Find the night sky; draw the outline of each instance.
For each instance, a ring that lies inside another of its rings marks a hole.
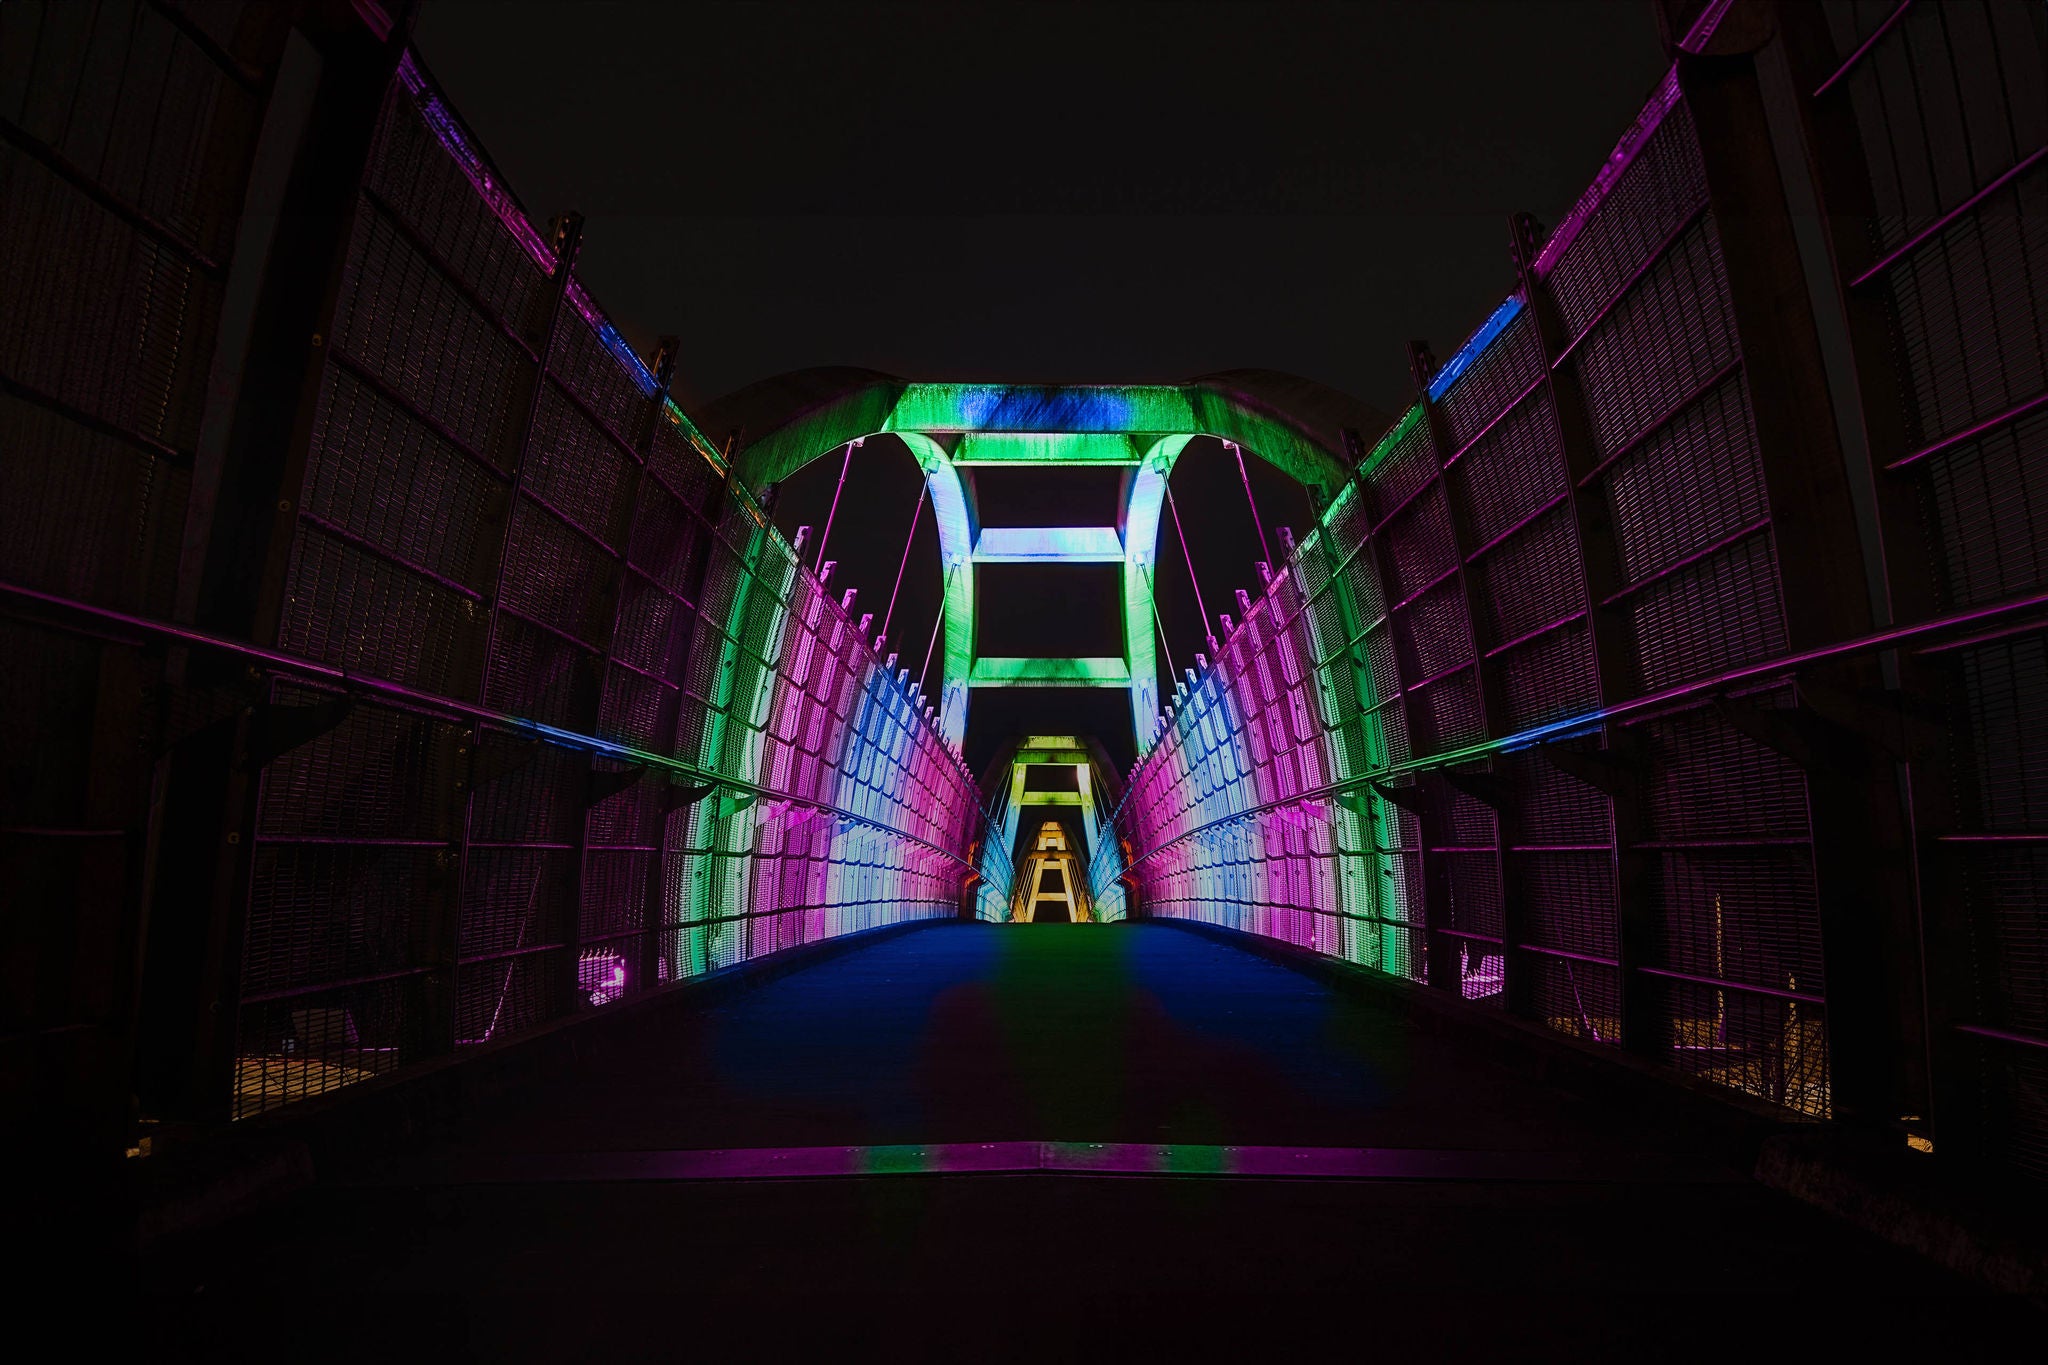
[[[1648,0],[1491,0],[1343,5],[731,5],[426,0],[415,37],[431,69],[535,218],[573,207],[587,216],[580,275],[643,353],[658,332],[682,335],[676,396],[688,409],[766,376],[815,365],[858,365],[917,379],[1164,383],[1241,366],[1301,373],[1395,413],[1410,400],[1404,343],[1421,337],[1445,357],[1512,287],[1505,218],[1522,209],[1554,224],[1582,190],[1666,67]],[[1021,653],[1071,635],[1069,654],[1117,652],[1107,569],[989,574],[981,608],[983,653]],[[880,622],[918,495],[918,474],[899,442],[883,437],[857,451],[828,552]],[[1214,441],[1191,443],[1172,482],[1212,620],[1261,558],[1235,465]],[[970,713],[969,758],[977,766],[1018,730],[1096,732],[1123,762],[1131,747],[1125,695],[1111,691],[979,692]],[[1114,472],[978,490],[986,525],[1089,520],[1115,493]],[[913,670],[923,661],[938,601],[937,548],[926,509],[890,636]],[[1171,521],[1161,529],[1159,595],[1169,649],[1183,669],[1203,642]],[[784,484],[777,522],[822,526],[839,472],[837,452]],[[1308,507],[1292,482],[1252,460],[1253,489],[1267,526],[1307,527]]]

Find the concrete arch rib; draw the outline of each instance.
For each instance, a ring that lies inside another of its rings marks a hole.
[[[738,480],[756,492],[849,441],[888,430],[890,418],[906,387],[906,382],[878,372],[852,368],[819,368],[773,377],[730,394],[703,408],[698,425],[716,441],[736,432],[734,458]]]
[[[1320,505],[1335,495],[1349,475],[1344,432],[1352,429],[1368,446],[1391,420],[1370,406],[1309,380],[1261,369],[1222,372],[1175,385],[1037,385],[912,382],[870,370],[836,368],[800,371],[763,381],[708,405],[699,424],[716,438],[736,430],[738,477],[754,490],[779,480],[849,440],[882,432],[927,434],[950,450],[962,436],[977,434],[1117,434],[1153,438],[1171,435],[1212,436],[1237,443],[1303,484]]]
[[[1154,443],[1133,477],[1124,513],[1123,620],[1131,684],[1131,707],[1136,747],[1141,754],[1149,748],[1163,702],[1157,687],[1157,653],[1155,647],[1157,548],[1160,509],[1173,468],[1192,435],[1164,436]]]
[[[973,616],[975,601],[973,547],[978,528],[972,503],[958,472],[936,440],[917,432],[898,433],[923,469],[930,492],[939,542],[943,586],[943,662],[937,710],[941,733],[957,747],[964,743],[975,627]]]

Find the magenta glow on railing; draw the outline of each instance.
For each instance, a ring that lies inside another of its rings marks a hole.
[[[1545,241],[1533,263],[1536,275],[1546,278],[1620,180],[1680,98],[1677,67],[1671,67],[1639,115],[1614,148],[1593,181]]]

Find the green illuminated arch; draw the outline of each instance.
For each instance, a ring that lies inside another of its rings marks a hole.
[[[1348,475],[1342,431],[1349,427],[1370,438],[1388,424],[1383,414],[1313,382],[1265,371],[1234,371],[1174,385],[1028,385],[907,381],[868,370],[820,369],[779,376],[727,397],[706,410],[700,425],[714,435],[738,429],[738,476],[754,489],[783,478],[850,440],[882,432],[926,434],[969,464],[1003,459],[996,437],[1119,438],[1016,442],[1015,463],[1137,464],[1154,441],[1164,436],[1212,436],[1239,444],[1303,484],[1319,504],[1332,497]]]
[[[945,586],[944,667],[936,708],[943,732],[958,745],[964,738],[970,689],[977,686],[1115,686],[1129,689],[1136,745],[1147,749],[1160,708],[1153,622],[1158,516],[1167,478],[1189,439],[1206,435],[1234,443],[1303,484],[1318,509],[1335,497],[1348,478],[1347,431],[1367,444],[1389,424],[1384,414],[1314,382],[1263,370],[1232,371],[1173,385],[1031,385],[911,381],[858,369],[817,369],[780,376],[735,393],[706,409],[700,426],[714,435],[732,433],[736,476],[754,490],[779,481],[847,442],[886,432],[902,438],[925,472],[937,518]],[[1124,660],[975,660],[974,565],[977,561],[1122,562]],[[1131,470],[1128,498],[1115,528],[1005,529],[985,542],[960,468],[982,465],[1123,467]]]

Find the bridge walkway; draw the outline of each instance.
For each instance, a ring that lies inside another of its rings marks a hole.
[[[320,1321],[363,1347],[472,1350],[480,1358],[582,1358],[716,1345],[720,1354],[848,1353],[875,1331],[898,1358],[1089,1357],[1114,1345],[1261,1343],[1331,1330],[1389,1347],[1456,1352],[1504,1347],[1585,1359],[1669,1338],[1678,1320],[1733,1343],[1839,1342],[1881,1302],[1886,1343],[1943,1342],[2003,1321],[1958,1280],[1751,1181],[1716,1144],[1629,1110],[1544,1085],[1377,1002],[1205,936],[1166,925],[946,925],[893,936],[705,1005],[681,1001],[573,1081],[514,1097],[443,1142],[349,1188],[323,1189],[197,1256],[153,1268],[151,1288],[177,1303],[181,1329],[208,1343]],[[1293,1169],[1333,1178],[1266,1178]]]

